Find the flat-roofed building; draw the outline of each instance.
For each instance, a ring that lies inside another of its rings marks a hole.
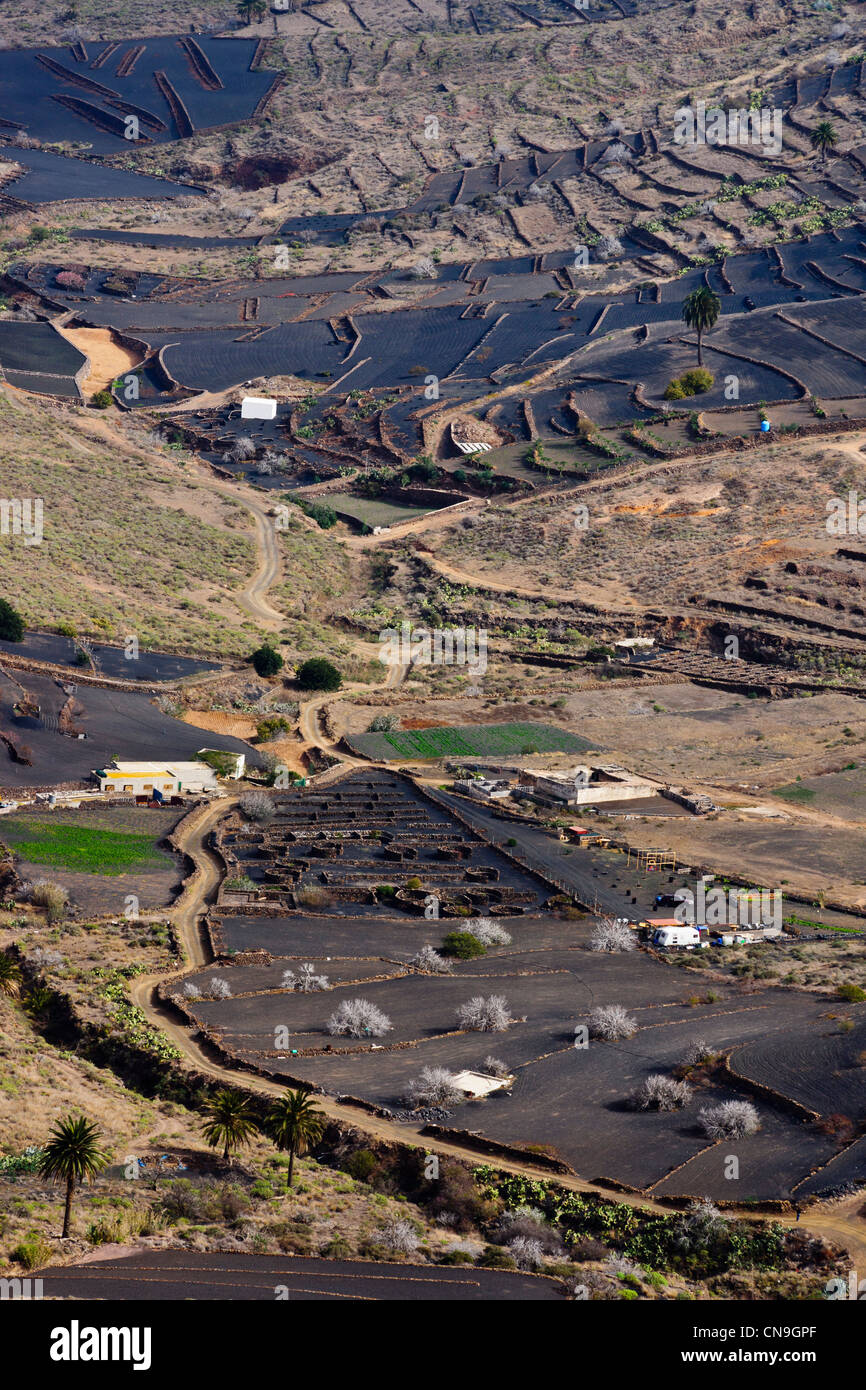
[[[160,797],[220,790],[216,773],[202,761],[132,761],[116,760],[112,767],[94,770],[93,775],[98,780],[101,792],[125,795],[153,797],[157,792]]]

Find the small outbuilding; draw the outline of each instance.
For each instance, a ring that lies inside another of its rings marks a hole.
[[[276,418],[277,408],[277,400],[268,398],[249,397],[242,398],[241,411],[241,419],[272,420]]]
[[[511,1084],[514,1079],[512,1075],[498,1077],[469,1070],[465,1070],[455,1074],[452,1078],[453,1085],[471,1099],[480,1099]]]

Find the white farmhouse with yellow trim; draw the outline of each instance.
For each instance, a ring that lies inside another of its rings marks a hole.
[[[216,774],[207,764],[199,761],[160,762],[115,760],[114,765],[106,769],[97,769],[92,773],[99,782],[101,792],[120,795],[152,796],[158,792],[163,799],[172,795],[219,791],[219,785]]]

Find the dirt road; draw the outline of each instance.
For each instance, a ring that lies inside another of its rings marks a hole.
[[[217,821],[238,801],[236,797],[224,798],[195,811],[178,827],[177,844],[194,861],[196,871],[188,881],[172,915],[188,962],[182,973],[205,966],[211,958],[203,923],[204,913],[216,894],[221,874],[220,862],[206,842]],[[163,975],[139,977],[130,983],[131,1001],[142,1010],[150,1022],[168,1036],[183,1056],[196,1070],[232,1086],[241,1086],[257,1094],[279,1096],[285,1092],[285,1083],[239,1072],[211,1058],[172,1009],[156,999],[156,987],[167,978]],[[864,1204],[862,1192],[835,1203],[822,1203],[808,1210],[801,1222],[803,1228],[847,1249],[854,1269],[866,1271],[866,1222],[860,1213]],[[466,1160],[472,1152],[456,1144],[422,1136],[418,1124],[402,1124],[370,1115],[325,1096],[316,1096],[316,1104],[326,1115],[344,1125],[351,1125],[376,1138]],[[534,1178],[550,1177],[569,1190],[590,1192],[610,1198],[612,1193],[576,1175],[553,1175],[532,1163],[496,1157],[496,1168]],[[614,1199],[644,1210],[666,1213],[671,1209],[645,1196],[617,1193]],[[775,1218],[785,1225],[796,1225],[796,1215],[785,1213]],[[747,1209],[737,1214],[751,1220],[761,1219],[759,1214]],[[308,709],[318,708],[319,701],[309,701]]]

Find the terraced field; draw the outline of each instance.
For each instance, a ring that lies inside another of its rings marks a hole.
[[[460,825],[436,815],[435,841],[428,840],[418,795],[393,774],[370,772],[345,776],[325,803],[320,793],[277,800],[277,816],[262,837],[229,820],[218,841],[230,873],[211,921],[221,995],[213,998],[213,965],[188,977],[202,996],[166,991],[212,1043],[247,1067],[305,1082],[332,1095],[357,1097],[384,1115],[412,1121],[405,1090],[423,1066],[478,1070],[492,1051],[514,1080],[484,1100],[451,1103],[434,1111],[437,1123],[527,1152],[541,1145],[586,1178],[614,1179],[648,1191],[722,1198],[727,1190],[724,1156],[731,1144],[708,1144],[698,1125],[699,1107],[759,1090],[760,1131],[736,1143],[741,1165],[739,1201],[795,1194],[804,1182],[819,1191],[824,1165],[831,1174],[843,1144],[820,1121],[837,1109],[860,1121],[862,1109],[862,1004],[827,1012],[826,999],[789,989],[742,990],[728,979],[700,996],[688,976],[642,953],[608,955],[588,950],[590,925],[537,913],[528,902],[519,916],[492,908],[507,936],[475,960],[453,960],[447,973],[424,973],[416,954],[425,945],[441,950],[452,921],[422,916],[404,897],[370,900],[368,857],[398,886],[409,873],[435,893],[433,842],[450,852]],[[692,1074],[694,1090],[682,1111],[655,1114],[630,1108],[629,1097],[647,1074],[673,1072],[696,1036],[732,1062]],[[622,1003],[636,1023],[628,1040],[575,1046],[574,1029],[594,1005]],[[385,1014],[389,1027],[379,1037],[338,1036],[329,1030],[328,1019],[342,1002],[362,997]],[[502,996],[513,1023],[494,1034],[474,1032],[457,1021],[461,1004],[475,994]],[[305,887],[318,877],[340,906],[301,906]],[[233,889],[238,866],[257,876],[255,895]],[[301,966],[322,980],[308,991],[289,987]],[[464,828],[463,841],[479,865],[477,839]],[[484,861],[505,873],[505,858],[487,850]],[[305,870],[287,895],[286,883],[294,865]],[[305,865],[325,870],[310,880]]]
[[[501,724],[418,729],[380,734],[352,734],[350,741],[353,748],[374,760],[429,759],[458,756],[508,755],[518,753],[572,752],[578,754],[586,752],[592,745],[579,736],[546,724],[524,723],[505,723]]]

